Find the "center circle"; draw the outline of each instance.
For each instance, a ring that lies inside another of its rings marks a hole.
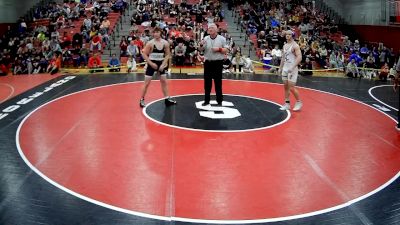
[[[163,99],[157,100],[150,103],[143,111],[146,116],[155,122],[168,126],[185,129],[193,130],[223,132],[234,132],[249,131],[270,128],[281,124],[287,121],[290,117],[290,112],[286,110],[282,111],[279,104],[264,99],[246,96],[234,95],[224,95],[224,100],[221,105],[217,105],[217,102],[212,100],[209,105],[203,105],[204,101],[204,96],[199,94],[194,94],[190,95],[183,95],[174,97],[178,104],[171,106],[166,106]]]

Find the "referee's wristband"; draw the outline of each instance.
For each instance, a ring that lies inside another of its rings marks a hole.
[[[218,51],[221,52],[222,52],[223,48],[220,47]]]

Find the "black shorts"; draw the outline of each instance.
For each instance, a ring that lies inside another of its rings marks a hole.
[[[159,67],[160,67],[163,62],[164,61],[151,61],[157,65],[157,70],[153,69],[150,65],[147,65],[147,69],[146,70],[145,75],[149,76],[153,76],[155,72],[157,72]],[[160,75],[166,75],[168,70],[168,65],[164,70],[160,72]]]

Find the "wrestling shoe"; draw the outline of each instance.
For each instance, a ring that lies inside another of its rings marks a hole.
[[[167,107],[173,105],[177,104],[178,103],[174,100],[170,98],[166,98],[168,99],[165,99],[165,104]]]
[[[290,104],[288,103],[286,103],[279,109],[283,111],[286,110],[290,110]]]
[[[147,107],[146,106],[144,99],[140,99],[140,107],[145,108],[143,107]]]
[[[293,111],[300,111],[303,105],[301,101],[297,101],[295,104],[294,108],[293,106]]]

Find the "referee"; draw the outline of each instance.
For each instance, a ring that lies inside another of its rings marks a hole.
[[[222,75],[224,54],[228,52],[228,48],[225,48],[226,44],[226,39],[222,36],[218,34],[218,29],[215,23],[209,23],[207,31],[209,35],[205,37],[200,43],[199,50],[204,52],[205,61],[204,66],[204,89],[205,93],[203,106],[210,105],[210,95],[212,87],[212,80],[214,79],[215,88],[216,96],[216,100],[219,106],[221,106],[223,101],[222,86]]]
[[[394,87],[393,87],[395,92],[397,91],[395,90],[399,87],[400,77],[400,56],[396,65],[396,72],[397,70],[396,76],[394,80]],[[400,133],[400,109],[399,107],[398,114],[398,123],[396,127],[396,128]],[[400,90],[398,90],[399,100],[400,102]]]

